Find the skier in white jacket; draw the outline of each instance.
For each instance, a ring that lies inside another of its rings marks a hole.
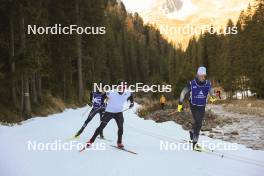
[[[131,108],[134,106],[134,102],[133,98],[132,93],[126,90],[124,86],[124,81],[119,80],[121,81],[118,81],[118,90],[114,90],[106,93],[107,99],[108,97],[108,102],[105,111],[104,117],[103,117],[99,127],[96,129],[91,139],[87,142],[87,146],[85,147],[88,147],[94,142],[96,138],[103,130],[107,125],[107,124],[111,119],[115,119],[116,123],[118,127],[118,132],[117,147],[122,148],[124,147],[123,142],[122,144],[123,127],[124,120],[123,115],[123,107],[124,103],[130,100],[130,104],[129,108]]]

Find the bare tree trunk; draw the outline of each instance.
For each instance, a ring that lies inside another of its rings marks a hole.
[[[32,100],[36,105],[38,102],[37,95],[36,82],[36,78],[35,74],[34,74],[31,79],[31,96],[32,94],[31,98],[32,96]]]
[[[40,77],[37,73],[36,75],[36,80],[37,90],[37,94],[38,100],[40,100],[41,102],[42,96],[42,82],[41,75]]]
[[[24,104],[24,87],[23,74],[21,77],[21,108],[20,106],[21,114],[21,121],[23,118]]]
[[[25,70],[25,72],[23,76],[24,88],[24,94],[21,95],[24,96],[23,101],[24,99],[23,105],[24,103],[24,114],[26,117],[30,117],[31,115],[31,105],[29,89],[29,80],[27,70]],[[21,51],[25,51],[26,46],[25,45],[25,39],[24,22],[24,14],[23,9],[24,11],[22,4],[19,5],[20,15],[20,27],[21,47]]]
[[[11,7],[10,12],[10,40],[9,38],[10,42],[10,55],[11,71],[11,84],[12,96],[12,100],[15,107],[17,108],[19,107],[18,102],[16,91],[15,80],[14,76],[15,72],[15,63],[13,59],[14,59],[15,52],[14,49],[15,48],[14,45],[14,32],[13,15],[13,7]]]
[[[24,76],[24,103],[25,101],[24,106],[25,109],[24,114],[27,117],[25,118],[31,117],[31,105],[29,89],[29,81],[28,76],[26,73]]]
[[[242,94],[242,99],[245,99],[246,95],[245,94],[245,87],[244,76],[241,80],[241,84]]]
[[[248,87],[246,90],[246,96],[248,99]]]
[[[78,76],[78,98],[80,103],[84,102],[83,101],[84,92],[83,83],[82,66],[82,39],[81,35],[77,34],[76,33],[77,45],[77,51],[78,55],[77,58]],[[80,26],[81,24],[81,15],[80,4],[80,0],[75,0],[75,7],[76,11],[77,25]]]
[[[63,97],[65,103],[66,100],[66,74],[64,70],[63,81]]]
[[[248,98],[248,85],[246,77],[244,77],[245,88],[246,92],[246,98]]]
[[[73,84],[73,70],[71,69],[68,71],[70,72],[69,75],[70,79],[69,77],[69,83],[71,87]]]

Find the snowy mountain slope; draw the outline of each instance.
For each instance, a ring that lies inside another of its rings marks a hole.
[[[41,143],[56,142],[62,144],[69,144],[70,142],[67,138],[71,137],[82,125],[87,117],[82,117],[82,113],[86,111],[87,107],[75,110],[69,109],[62,113],[48,116],[50,117],[40,117],[28,120],[19,125],[11,126],[13,127],[0,126],[0,176],[46,176],[61,175],[65,176],[78,175],[116,176],[161,175],[179,175],[212,176],[218,175],[247,176],[259,176],[263,175],[264,169],[264,151],[255,151],[240,145],[234,145],[240,149],[236,151],[223,151],[220,153],[226,155],[222,158],[216,154],[208,152],[196,152],[189,150],[186,151],[182,150],[178,151],[173,149],[166,151],[160,149],[160,143],[172,142],[180,144],[183,139],[188,139],[188,132],[183,130],[180,125],[175,124],[174,122],[156,123],[154,121],[141,119],[135,114],[136,108],[125,112],[124,115],[125,119],[123,140],[126,148],[139,153],[135,155],[115,149],[109,145],[115,143],[117,136],[117,128],[114,120],[110,121],[104,132],[105,136],[113,141],[96,140],[95,146],[100,146],[95,150],[89,150],[79,153],[77,147],[67,151],[63,150],[47,151],[40,150],[36,151],[28,150],[28,141]],[[90,138],[99,123],[99,116],[97,115],[87,126],[79,141],[71,141],[73,143],[79,142],[83,144]],[[200,141],[209,141],[214,144],[220,143],[231,144],[226,142],[211,139],[205,136],[201,136]],[[236,155],[235,159],[227,158]]]

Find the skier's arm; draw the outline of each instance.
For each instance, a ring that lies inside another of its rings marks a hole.
[[[107,98],[107,96],[105,92],[102,96],[102,103],[103,101],[104,103]]]
[[[90,100],[89,98],[90,101],[88,103],[89,106],[92,106],[93,94],[92,90],[91,92],[90,90]]]
[[[187,93],[188,94],[191,90],[191,87],[189,83],[188,82],[187,86],[185,86],[181,92],[179,100],[179,104],[182,105],[185,97]]]
[[[132,108],[134,105],[134,99],[132,94],[132,92],[130,96],[129,96],[127,100],[131,101],[130,102],[130,104],[129,108]]]
[[[103,105],[104,109],[107,104],[108,98],[106,92],[104,92],[102,96],[102,105],[101,105],[102,107]]]
[[[90,102],[92,102],[93,98],[93,93],[94,92],[90,91]]]

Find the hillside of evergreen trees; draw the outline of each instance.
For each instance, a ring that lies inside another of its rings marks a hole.
[[[100,81],[110,84],[121,78],[125,79],[129,83],[142,82],[146,84],[168,83],[173,85],[174,96],[178,98],[179,92],[188,80],[192,79],[198,66],[203,65],[207,66],[209,71],[209,78],[219,81],[221,86],[231,95],[237,91],[250,90],[260,98],[264,98],[264,51],[264,5],[263,0],[258,0],[258,4],[252,11],[251,7],[246,11],[241,12],[240,18],[235,25],[230,19],[227,26],[237,25],[240,34],[234,35],[221,35],[205,33],[198,37],[191,39],[186,50],[176,47],[165,39],[155,27],[143,24],[143,20],[137,13],[133,14],[127,12],[123,4],[112,0],[37,0],[9,0],[0,2],[0,110],[0,121],[12,122],[28,118],[36,114],[40,107],[44,106],[50,96],[61,99],[67,104],[81,105],[87,102],[92,83]],[[26,35],[26,27],[33,24],[41,26],[52,26],[57,23],[66,26],[73,24],[80,26],[106,26],[106,35]],[[9,118],[16,115],[17,118]]]
[[[189,67],[194,68],[202,64],[208,67],[209,75],[211,79],[218,81],[225,91],[229,93],[230,99],[235,92],[243,92],[243,97],[247,97],[246,91],[249,90],[258,98],[264,98],[264,0],[256,0],[256,5],[252,6],[250,4],[246,10],[241,12],[238,21],[235,23],[229,20],[226,27],[231,27],[236,26],[238,30],[238,34],[234,35],[222,35],[212,34],[208,32],[200,35],[198,39],[193,38],[189,42],[188,48],[185,53],[186,59],[189,60]]]

